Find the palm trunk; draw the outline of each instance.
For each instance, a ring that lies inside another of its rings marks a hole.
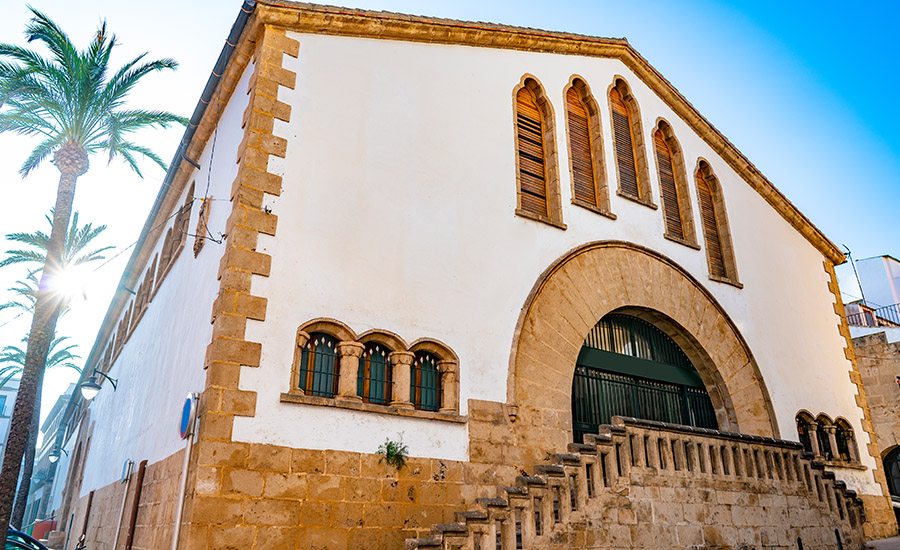
[[[23,529],[24,518],[30,491],[30,486],[33,473],[37,439],[40,423],[40,412],[42,392],[42,381],[45,368],[41,369],[41,375],[37,385],[39,389],[35,396],[34,408],[27,445],[23,461],[21,479],[12,514],[10,524]]]
[[[76,179],[87,170],[87,157],[83,149],[63,145],[54,156],[54,160],[61,173],[54,212],[53,224],[48,244],[45,264],[42,272],[26,349],[25,363],[11,421],[0,479],[0,534],[5,534],[9,525],[20,469],[27,445],[35,406],[35,401],[49,349],[61,311],[60,306],[61,300],[52,291],[51,282],[61,270],[65,239],[73,205]]]

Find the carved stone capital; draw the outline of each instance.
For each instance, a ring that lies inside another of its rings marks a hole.
[[[296,346],[299,348],[303,348],[308,342],[310,335],[306,332],[298,329],[296,337]]]
[[[343,357],[352,357],[357,358],[361,357],[365,349],[364,345],[357,342],[349,341],[340,341],[336,347],[339,355]]]
[[[394,351],[389,354],[389,359],[392,365],[412,365],[415,356],[413,353],[406,351]]]

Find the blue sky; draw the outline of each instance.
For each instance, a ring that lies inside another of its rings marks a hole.
[[[624,37],[669,80],[835,243],[849,246],[857,259],[887,253],[899,258],[900,152],[894,129],[897,112],[898,48],[894,41],[900,10],[888,3],[864,3],[853,6],[835,2],[804,2],[622,1],[491,2],[479,1],[347,0],[346,6],[491,22],[612,37]],[[126,2],[107,0],[32,0],[32,4],[56,19],[78,44],[86,44],[100,19],[105,17],[121,42],[114,66],[146,50],[153,58],[172,57],[182,63],[179,71],[151,76],[133,96],[133,104],[190,115],[242,2],[237,0]],[[116,164],[108,168],[97,158],[91,171],[80,179],[76,207],[85,219],[110,225],[100,244],[116,246],[121,256],[91,276],[85,292],[89,300],[73,303],[73,312],[59,325],[87,354],[123,268],[162,179],[162,171],[148,166],[146,180],[138,179]],[[23,182],[15,172],[29,150],[28,142],[9,136],[0,136],[4,154],[0,160],[0,235],[16,230],[42,228],[42,217],[52,204],[58,175],[52,166],[42,168]],[[0,42],[20,42],[28,14],[24,3],[6,6],[0,24]],[[182,130],[150,132],[140,139],[167,159],[172,158]],[[18,342],[28,324],[0,314],[0,345]],[[50,375],[44,401],[45,411],[72,378],[64,373]],[[848,264],[838,268],[843,290],[851,296],[859,295]],[[0,273],[0,289],[7,288],[20,274]]]

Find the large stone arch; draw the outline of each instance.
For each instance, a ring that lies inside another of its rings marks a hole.
[[[769,396],[758,367],[746,342],[723,308],[701,284],[675,262],[656,252],[635,244],[618,241],[602,241],[582,245],[557,260],[541,275],[525,302],[514,335],[508,375],[508,406],[528,423],[543,428],[545,439],[562,441],[559,436],[571,431],[571,390],[576,360],[587,333],[605,314],[617,311],[639,316],[652,322],[676,340],[695,364],[717,410],[720,429],[770,437],[780,436]],[[552,438],[547,431],[557,431]]]

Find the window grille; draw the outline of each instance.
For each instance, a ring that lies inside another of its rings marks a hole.
[[[804,451],[812,453],[812,447],[811,443],[810,436],[806,420],[800,417],[796,418],[797,429],[798,435],[800,442],[803,446]]]
[[[852,439],[852,433],[850,432],[850,428],[841,424],[837,424],[835,434],[837,456],[841,460],[849,462],[853,459],[850,450],[850,446]]]
[[[322,333],[312,333],[301,355],[300,377],[298,385],[306,394],[327,397],[334,397],[337,392],[339,368],[339,356],[337,350],[337,340],[332,336]]]
[[[418,352],[415,357],[411,370],[410,400],[416,409],[431,411],[437,411],[440,407],[440,397],[441,393],[440,382],[440,374],[437,364],[437,358],[432,354],[425,352]]]
[[[833,457],[833,452],[830,443],[830,439],[826,430],[826,424],[820,420],[817,423],[817,436],[820,454],[823,457],[827,460],[831,460]]]
[[[378,343],[370,343],[365,346],[365,350],[360,358],[357,381],[357,393],[366,402],[378,404],[386,404],[391,401],[392,375],[392,370],[389,359],[390,350]]]

